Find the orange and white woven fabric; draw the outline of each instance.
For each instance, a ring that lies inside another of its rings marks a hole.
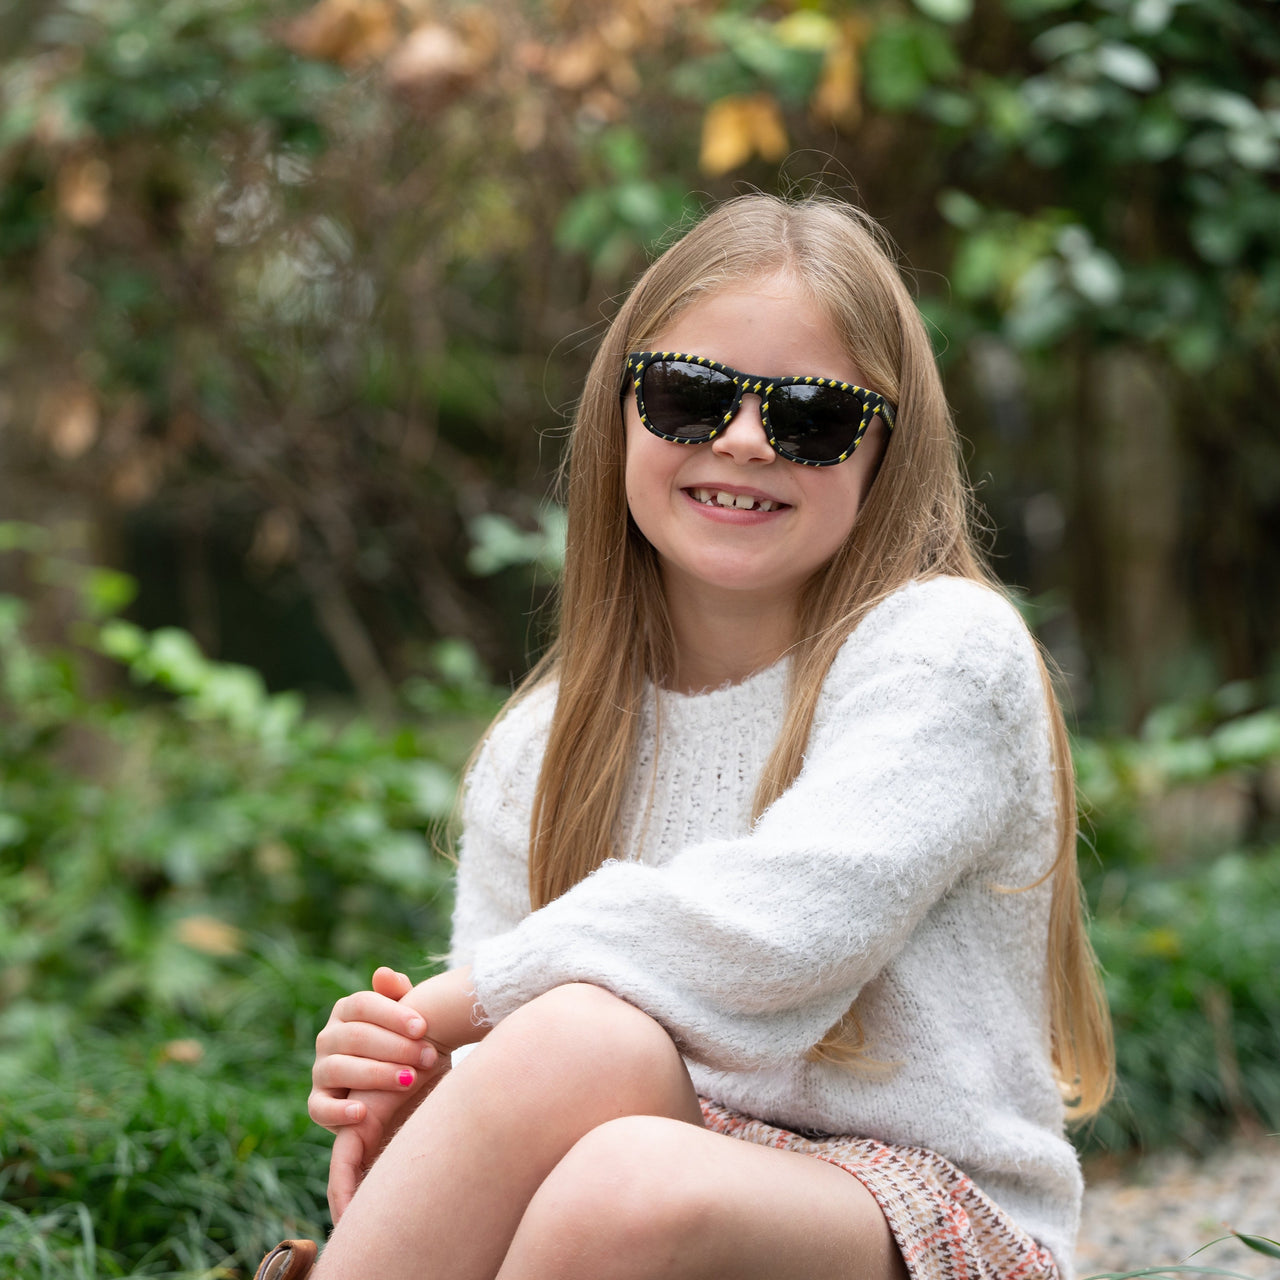
[[[753,1143],[812,1155],[843,1168],[864,1184],[876,1199],[899,1246],[912,1280],[1058,1280],[1058,1269],[1051,1253],[1015,1224],[1008,1215],[977,1188],[971,1179],[944,1158],[925,1149],[890,1145],[871,1139],[839,1136],[807,1137],[747,1116],[704,1098],[701,1102],[704,1123],[710,1130]]]

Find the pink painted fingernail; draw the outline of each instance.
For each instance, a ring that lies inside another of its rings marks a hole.
[[[401,1086],[406,1087],[410,1086],[413,1082],[414,1078],[412,1071],[406,1069],[399,1072],[397,1076],[397,1081]]]

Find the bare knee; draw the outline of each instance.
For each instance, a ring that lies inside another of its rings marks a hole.
[[[676,1276],[706,1222],[714,1189],[688,1183],[679,1175],[682,1123],[668,1118],[636,1115],[609,1121],[588,1132],[563,1158],[542,1185],[527,1209],[499,1280],[578,1280],[643,1280],[647,1277]]]
[[[562,985],[529,1002],[502,1021],[478,1049],[492,1063],[501,1061],[536,1088],[549,1083],[581,1104],[593,1093],[615,1099],[616,1107],[596,1121],[634,1113],[668,1115],[700,1124],[698,1103],[679,1052],[665,1030],[647,1014],[601,988],[584,982]]]

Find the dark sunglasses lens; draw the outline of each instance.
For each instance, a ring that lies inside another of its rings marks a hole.
[[[736,392],[735,384],[725,374],[694,364],[675,360],[653,362],[644,371],[641,390],[645,415],[653,427],[663,434],[689,441],[707,440],[720,428],[726,415],[732,407]]]
[[[853,392],[834,387],[812,386],[800,384],[775,389],[770,396],[769,409],[770,424],[780,452],[797,460],[814,463],[833,463],[849,452],[857,438],[863,415],[862,399]]]

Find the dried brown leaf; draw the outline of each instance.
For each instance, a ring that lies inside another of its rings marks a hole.
[[[272,508],[264,513],[257,523],[248,553],[248,560],[259,568],[268,572],[285,563],[291,563],[296,559],[299,546],[299,529],[295,513],[285,508]]]
[[[167,1042],[161,1047],[160,1056],[162,1062],[172,1062],[184,1065],[192,1065],[201,1061],[204,1055],[204,1045],[197,1039],[176,1039]]]
[[[607,73],[613,55],[607,44],[595,32],[577,37],[563,46],[551,47],[547,57],[547,75],[558,88],[571,91],[580,91]]]
[[[87,383],[74,382],[67,386],[45,393],[37,417],[37,425],[56,455],[67,461],[73,461],[89,450],[99,437],[100,409],[96,393]]]
[[[210,915],[193,915],[177,921],[175,932],[179,941],[196,951],[213,956],[228,956],[238,954],[244,949],[241,931],[231,924]]]
[[[842,22],[838,39],[827,49],[820,78],[810,103],[814,116],[819,120],[850,131],[856,128],[862,117],[861,90],[861,51],[870,34],[870,25],[864,20],[854,18]]]
[[[410,98],[421,110],[438,110],[465,92],[480,71],[482,63],[460,34],[449,26],[433,23],[416,28],[389,56],[385,65],[386,80],[390,88]]]
[[[789,144],[785,125],[778,102],[770,94],[761,93],[749,95],[737,95],[721,99],[711,105],[704,116],[699,164],[704,172],[717,177],[738,167],[755,155],[769,161],[778,161],[786,154]]]
[[[67,220],[76,225],[87,227],[96,225],[103,220],[109,210],[111,170],[106,161],[98,157],[82,155],[70,158],[62,164],[57,175],[56,196],[58,210]]]
[[[320,0],[313,7],[289,23],[284,30],[285,42],[296,52],[312,59],[334,62],[344,66],[354,66],[384,56],[395,43],[397,32],[394,6],[386,0]]]

